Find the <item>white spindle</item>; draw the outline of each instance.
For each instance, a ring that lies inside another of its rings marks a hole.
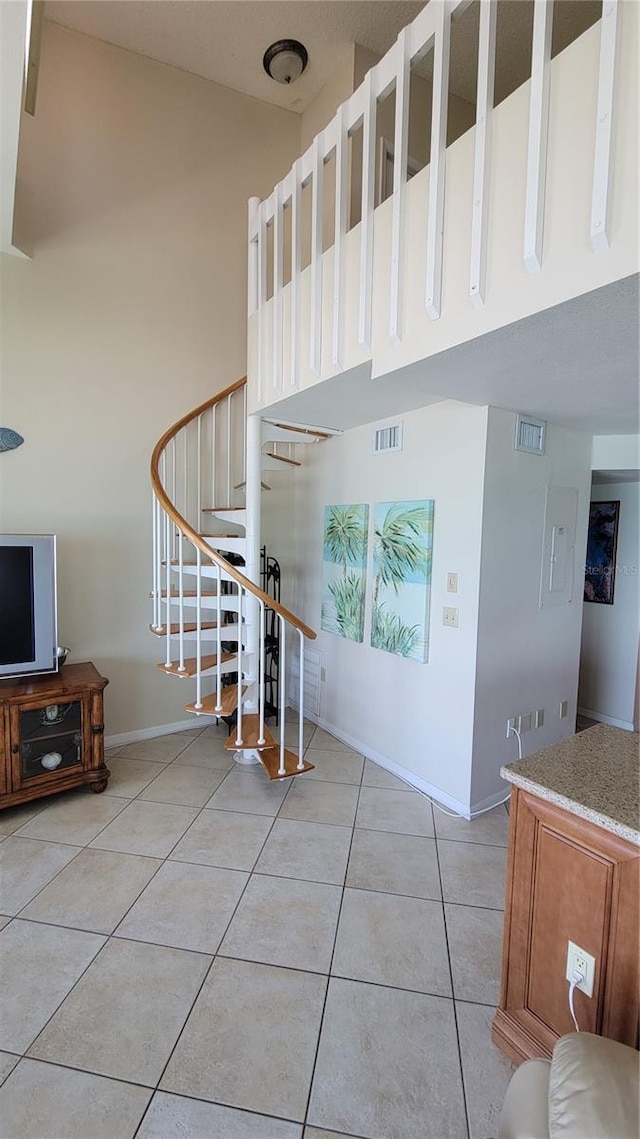
[[[184,646],[185,642],[184,635],[184,576],[183,572],[184,558],[184,543],[182,533],[179,532],[178,555],[179,595],[179,672],[186,672],[184,661]]]
[[[238,621],[237,663],[237,705],[236,746],[240,747],[243,743],[243,734],[242,730],[243,716],[243,702],[241,696],[242,688],[243,672],[242,649],[243,651],[242,639],[242,630]],[[243,587],[238,586],[238,605],[242,607],[242,601]],[[220,661],[217,666],[220,667]]]
[[[201,666],[202,648],[202,579],[201,575],[202,561],[202,556],[200,548],[196,546],[196,564],[197,568],[196,577],[196,695],[195,708],[202,708],[202,670]]]
[[[375,177],[376,101],[372,86],[372,75],[370,70],[366,75],[363,83],[365,104],[363,122],[362,197],[360,268],[359,327],[359,343],[368,353],[371,349],[373,274],[373,246]]]
[[[246,486],[247,448],[247,389],[246,385],[242,389],[242,413],[241,430],[242,452],[242,458],[240,474],[240,481],[245,481]]]
[[[471,249],[470,292],[472,301],[477,308],[484,305],[486,279],[486,262],[490,192],[493,105],[494,95],[497,0],[481,0],[478,54],[477,102],[474,167]]]
[[[298,744],[298,762],[297,766],[298,770],[304,770],[304,637],[300,629],[298,630],[299,640],[299,721]]]
[[[301,197],[302,187],[299,161],[296,161],[292,169],[293,183],[291,201],[291,309],[290,324],[291,328],[290,351],[290,386],[295,388],[299,387],[299,338],[301,255],[301,222],[302,218],[301,203]]]
[[[409,30],[405,27],[398,37],[396,48],[397,59],[394,145],[393,200],[392,205],[391,244],[390,321],[390,336],[399,340],[402,336],[403,300],[402,291],[404,267],[404,221],[408,158],[408,141],[410,86],[410,41]]]
[[[281,391],[283,383],[283,324],[282,301],[284,253],[283,194],[282,183],[278,183],[275,188],[275,209],[273,227],[273,350],[272,385],[275,392]]]
[[[532,52],[532,71],[531,75],[524,236],[524,263],[529,272],[540,271],[542,262],[545,192],[548,139],[550,73],[553,14],[553,0],[534,0],[534,18]]]
[[[172,548],[172,529],[168,513],[164,513],[166,577],[167,603],[165,618],[165,631],[166,653],[165,663],[168,668],[172,665],[171,651],[171,638],[170,631],[171,611],[171,595],[172,581],[171,570]]]
[[[189,452],[188,448],[189,440],[189,428],[187,424],[181,432],[183,439],[183,517],[190,522],[189,509],[188,484],[188,470]]]
[[[231,505],[231,452],[232,442],[231,419],[231,398],[227,397],[225,401],[226,405],[226,431],[227,437],[226,444],[227,494],[225,506]]]
[[[221,673],[220,669],[221,647],[221,630],[222,620],[221,597],[221,570],[220,566],[216,564],[216,659],[217,663],[216,672],[216,713],[222,713],[221,690]]]
[[[316,135],[313,144],[312,214],[311,225],[311,287],[310,310],[310,349],[309,366],[316,375],[320,375],[321,363],[322,331],[322,238],[323,216],[323,163],[319,139]]]
[[[248,316],[254,315],[258,307],[258,239],[253,235],[260,203],[260,199],[256,197],[250,197],[248,204],[249,237],[248,254]]]
[[[341,369],[341,327],[343,292],[343,264],[344,240],[347,230],[349,182],[348,173],[348,137],[344,117],[344,106],[339,105],[336,116],[335,185],[334,273],[333,292],[332,345],[332,364],[337,369]]]
[[[212,413],[211,420],[211,442],[210,446],[211,454],[211,492],[212,498],[211,505],[214,506],[218,505],[216,499],[216,450],[217,428],[217,404],[214,404],[211,409]]]
[[[266,329],[267,270],[267,231],[265,217],[265,206],[262,202],[259,212],[258,243],[258,359],[257,363],[258,373],[258,401],[263,404],[266,384],[265,369]]]
[[[286,775],[285,756],[286,700],[286,630],[283,617],[278,615],[280,630],[280,642],[278,662],[278,669],[280,704],[280,735],[279,754],[280,758],[278,775]]]
[[[441,311],[443,241],[445,194],[446,148],[451,16],[450,0],[440,0],[436,10],[437,21],[434,48],[432,112],[427,237],[426,309],[431,319],[439,319]]]
[[[172,488],[171,499],[174,504],[176,502],[177,484],[177,464],[176,441],[175,435],[171,441],[172,475]],[[176,553],[176,547],[177,529],[172,522],[172,540],[173,556],[175,559]]]
[[[619,0],[604,0],[600,33],[600,50],[596,131],[590,236],[594,251],[599,252],[609,247],[609,236],[611,193],[613,112],[617,54],[619,39]]]
[[[197,501],[196,505],[197,517],[197,527],[200,527],[202,507],[202,474],[201,451],[202,419],[202,414],[197,418],[197,454],[196,458],[197,464],[197,474],[196,478],[197,492]]]
[[[152,492],[152,603],[152,628],[158,629],[159,604],[158,563],[158,546],[157,523],[157,502],[155,494]]]
[[[259,714],[260,720],[259,741],[260,745],[265,743],[265,654],[266,616],[265,603],[260,599],[260,619],[259,650]]]

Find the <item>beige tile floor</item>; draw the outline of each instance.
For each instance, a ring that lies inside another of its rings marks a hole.
[[[447,817],[396,777],[365,761],[326,732],[308,725],[304,733],[315,772],[297,781],[269,784],[261,768],[237,768],[223,747],[226,730],[213,726],[125,746],[108,753],[113,777],[102,797],[79,790],[0,813],[0,989],[0,1118],[3,1139],[360,1139],[492,1139],[512,1067],[490,1041],[490,1024],[498,994],[508,815],[503,806],[471,823]]]

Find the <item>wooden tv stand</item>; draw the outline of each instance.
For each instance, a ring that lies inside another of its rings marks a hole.
[[[0,809],[85,784],[98,794],[106,789],[110,773],[104,762],[103,690],[109,682],[99,674],[91,662],[63,666],[58,673],[14,680],[0,680]]]

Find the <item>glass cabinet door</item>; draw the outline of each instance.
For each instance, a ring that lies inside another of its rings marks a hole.
[[[22,781],[45,775],[49,773],[82,764],[82,700],[77,700],[70,703],[51,704],[35,709],[20,710],[19,719],[19,737],[21,776]]]

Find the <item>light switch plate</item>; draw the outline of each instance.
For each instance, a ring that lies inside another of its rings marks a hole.
[[[447,581],[446,588],[448,593],[458,593],[458,574],[455,572],[448,572],[447,575]]]

